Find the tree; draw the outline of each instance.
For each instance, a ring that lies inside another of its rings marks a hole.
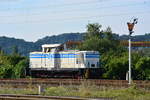
[[[101,30],[102,25],[101,27],[101,25],[97,23],[92,23],[94,24],[88,24],[87,27],[86,37],[87,37],[80,47],[78,48],[81,50],[93,50],[98,51],[102,54],[109,51],[109,50],[113,50],[117,51],[116,50],[119,45],[119,41],[115,40],[113,37],[112,32],[110,27],[108,27],[105,31]]]
[[[24,59],[22,60],[17,64],[16,65],[14,69],[14,74],[15,76],[13,77],[18,78],[24,78],[26,73],[24,72],[26,72],[26,68],[28,68],[29,64],[29,63],[28,59]]]
[[[12,65],[7,65],[9,64],[6,65],[2,64],[4,65],[0,65],[0,78],[12,78],[13,74],[12,76],[13,72],[13,69],[12,71],[13,67]]]
[[[101,36],[100,32],[101,34],[101,28],[102,26],[101,25],[97,23],[92,23],[94,24],[88,24],[87,27],[87,31],[86,38],[92,38],[90,37],[96,36],[100,37]]]
[[[16,78],[25,77],[25,68],[27,68],[29,64],[28,63],[28,59],[25,57],[21,56],[17,54],[12,55],[8,55],[1,52],[0,53],[0,78]]]
[[[80,50],[90,50],[99,51],[100,55],[100,64],[101,62],[100,66],[104,68],[105,68],[106,71],[110,71],[111,72],[110,70],[112,66],[108,66],[107,63],[111,60],[111,56],[113,60],[114,58],[115,60],[114,56],[119,54],[121,53],[122,55],[122,52],[126,51],[120,44],[119,40],[116,40],[113,36],[111,28],[109,27],[105,30],[104,31],[100,28],[103,27],[97,23],[93,23],[95,24],[88,24],[87,27],[86,37],[87,37],[79,47]],[[118,65],[119,63],[119,58],[118,60]],[[107,75],[107,79],[108,77],[110,75]],[[112,61],[110,65],[111,65],[113,61]],[[113,62],[117,64],[115,61]],[[109,54],[111,55],[108,55]],[[115,64],[114,65],[115,67]]]
[[[137,63],[136,64],[135,69],[137,70],[138,74],[137,75],[137,79],[141,79],[144,80],[145,79],[150,80],[150,57],[141,57]]]
[[[104,55],[107,56],[105,60],[106,60],[105,64],[104,65],[105,71],[106,71],[103,75],[104,78],[115,79],[125,79],[126,77],[126,73],[128,70],[128,58],[126,53],[122,53],[121,56],[114,56],[114,54],[110,55]]]
[[[105,31],[102,33],[105,34],[105,38],[107,38],[109,40],[114,40],[112,33],[112,31],[110,27],[107,27]]]

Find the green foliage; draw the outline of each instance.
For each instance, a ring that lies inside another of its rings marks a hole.
[[[15,66],[15,65],[19,63],[19,61],[20,61],[26,58],[27,57],[25,57],[18,55],[11,55],[7,57],[9,58],[8,59],[10,64]]]
[[[17,78],[24,78],[25,77],[26,67],[27,69],[29,65],[28,61],[29,63],[28,59],[24,59],[20,61],[19,60],[18,64],[16,64],[14,71],[15,71],[14,74],[15,74],[14,77]]]
[[[118,79],[125,79],[126,75],[126,73],[128,70],[128,60],[127,56],[123,56],[119,57],[115,56],[109,59],[112,59],[108,62],[107,63],[105,66],[106,71],[107,70],[105,74],[104,75],[105,78]]]
[[[101,36],[102,37],[101,33],[100,35],[101,31],[101,27],[103,27],[101,25],[97,23],[92,23],[94,24],[88,24],[87,27],[87,31],[86,38],[90,38],[94,36]]]
[[[45,90],[45,92],[46,90],[45,95],[56,96],[65,96],[67,94],[68,90],[65,88],[61,86],[57,87],[50,87]]]
[[[82,44],[79,47],[80,50],[90,50],[99,51],[101,56],[100,57],[100,65],[105,69],[105,73],[103,74],[103,78],[116,79],[124,79],[126,78],[126,74],[128,70],[128,53],[127,49],[120,45],[120,41],[116,38],[113,36],[111,28],[109,27],[105,30],[100,29],[103,27],[101,25],[97,23],[92,23],[94,24],[88,24],[87,27],[86,38]],[[135,79],[150,79],[150,62],[149,57],[146,58],[141,56],[148,54],[146,52],[146,54],[142,52],[141,53],[133,51],[132,54],[132,78]],[[149,52],[149,50],[146,51]]]
[[[13,69],[12,71],[13,67],[12,65],[1,65],[0,68],[0,78],[12,78],[12,77]]]
[[[100,39],[98,37],[94,36],[95,37],[91,37],[90,39],[84,41],[84,42],[79,48],[83,50],[96,50],[96,52],[99,48],[99,41]],[[95,45],[93,45],[94,42]]]
[[[138,72],[139,73],[138,76],[139,79],[145,79],[150,80],[150,57],[141,57],[137,63],[136,64],[135,68]]]
[[[0,53],[0,78],[18,78],[25,77],[25,68],[29,67],[28,66],[28,59],[25,57],[23,57],[17,54],[13,55],[7,55],[3,53]]]
[[[124,52],[124,49],[123,52],[118,51],[120,52],[118,54],[117,50],[114,54],[114,51],[111,51],[106,54],[103,54],[102,58],[101,56],[101,60],[103,67],[104,67],[106,72],[103,75],[104,78],[115,79],[124,79],[126,78],[126,74],[128,70],[128,52]],[[141,69],[136,69],[137,64],[136,66],[136,64],[140,61],[138,60],[142,58],[141,57],[140,55],[136,53],[132,53],[132,78],[135,79],[142,79],[139,76],[139,70]]]
[[[102,76],[105,78],[121,79],[125,79],[125,76],[128,69],[127,67],[128,65],[128,61],[127,56],[123,56],[126,54],[121,53],[126,51],[120,44],[119,40],[117,40],[114,38],[110,27],[109,27],[105,30],[104,31],[102,30],[101,29],[102,26],[97,23],[93,23],[95,24],[88,24],[87,27],[86,39],[83,43],[79,48],[81,50],[90,50],[99,51],[101,55],[100,61],[103,68],[105,68],[106,73]]]
[[[82,45],[79,46],[79,49],[82,50],[93,50],[98,51],[102,54],[111,50],[113,50],[118,49],[116,48],[120,46],[120,45],[119,41],[114,39],[113,36],[112,32],[110,27],[108,27],[105,31],[101,30],[102,25],[101,27],[101,25],[97,23],[92,23],[94,24],[89,24],[87,25],[87,29],[86,38]]]

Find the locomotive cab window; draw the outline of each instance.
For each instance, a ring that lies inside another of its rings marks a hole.
[[[43,52],[46,53],[51,51],[51,48],[45,47],[44,49],[43,47]]]
[[[95,65],[96,64],[91,64],[91,68],[92,66],[94,69]]]

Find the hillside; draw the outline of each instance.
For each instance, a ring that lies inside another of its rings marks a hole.
[[[48,44],[61,43],[65,43],[65,42],[70,40],[74,41],[78,41],[83,40],[84,33],[63,33],[65,34],[56,35],[58,36],[54,35],[52,36],[47,36],[43,38],[38,40],[38,41],[35,42],[36,45]]]
[[[132,41],[150,41],[150,32],[149,34],[141,35],[132,36]],[[123,35],[118,37],[120,38],[118,39],[123,40],[128,40],[128,36],[127,35]]]
[[[0,37],[0,46],[6,53],[10,54],[12,52],[12,48],[13,46],[17,46],[18,48],[18,50],[21,55],[28,56],[29,52],[34,51],[39,51],[41,49],[41,45],[44,44],[62,43],[63,43],[70,40],[76,41],[83,40],[84,34],[85,33],[67,33],[63,34],[50,36],[47,36],[43,38],[38,40],[35,42],[29,42],[25,41],[22,39],[18,39],[6,37]],[[150,34],[144,34],[146,35],[141,35],[133,36],[132,39],[134,41],[150,41]],[[128,40],[128,36],[126,35],[118,36],[120,35],[114,34],[115,38],[117,38],[121,40]]]
[[[38,45],[37,47],[33,42],[27,42],[22,39],[18,39],[6,37],[0,37],[0,46],[3,51],[8,54],[10,54],[12,51],[13,46],[17,46],[18,48],[19,53],[22,55],[27,56],[29,52],[34,51],[38,49]]]
[[[22,39],[18,39],[6,37],[2,36],[4,37],[0,37],[0,46],[3,51],[8,54],[11,54],[12,52],[12,48],[15,46],[19,47],[18,48],[19,53],[24,56],[28,56],[29,52],[36,51],[42,50],[41,49],[41,45],[44,44],[50,44],[59,43],[63,43],[70,40],[76,41],[83,40],[83,35],[85,34],[79,33],[67,33],[69,34],[65,33],[67,34],[63,34],[55,36],[56,35],[51,36],[47,36],[43,38],[38,40],[35,42],[29,42],[25,41]]]

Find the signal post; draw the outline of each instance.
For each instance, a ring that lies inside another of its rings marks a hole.
[[[137,24],[137,20],[139,19],[135,18],[131,24],[131,22],[127,22],[129,33],[129,76],[128,81],[129,79],[129,84],[131,84],[131,37],[132,33],[134,33],[133,29],[135,24]]]

